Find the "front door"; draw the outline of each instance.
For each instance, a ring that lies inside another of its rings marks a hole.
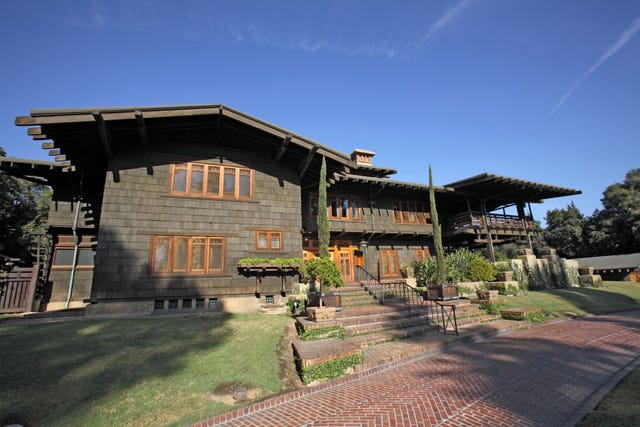
[[[354,281],[353,266],[353,249],[341,249],[337,252],[338,258],[338,265],[343,279],[346,283],[350,283]]]

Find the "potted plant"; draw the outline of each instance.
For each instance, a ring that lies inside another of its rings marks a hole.
[[[311,305],[317,302],[318,307],[308,308],[309,319],[315,321],[320,318],[324,320],[331,320],[335,315],[336,307],[341,307],[341,296],[339,292],[334,292],[330,295],[323,294],[323,288],[326,291],[331,288],[337,288],[344,285],[339,269],[335,263],[329,258],[316,257],[304,262],[300,268],[300,272],[302,279],[308,281],[309,283],[318,285],[318,292],[309,295],[309,304]],[[332,315],[327,313],[333,313]]]
[[[504,282],[513,280],[514,273],[509,262],[507,261],[503,261],[495,263],[496,277],[496,281]]]
[[[405,278],[413,278],[414,276],[414,264],[412,263],[404,263],[400,268],[400,272],[402,277]]]

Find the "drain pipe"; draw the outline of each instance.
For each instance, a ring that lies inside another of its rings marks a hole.
[[[78,219],[79,219],[80,205],[81,199],[79,196],[76,200],[76,207],[72,231],[74,238],[74,250],[69,283],[67,298],[65,304],[65,309],[69,309],[69,304],[71,299],[74,281],[77,261],[79,249],[79,239],[77,231]]]

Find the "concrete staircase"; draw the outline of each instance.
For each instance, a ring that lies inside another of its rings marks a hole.
[[[335,320],[321,323],[310,322],[304,317],[297,318],[298,330],[319,329],[339,326],[344,328],[344,338],[330,338],[313,341],[296,340],[292,345],[302,367],[319,364],[337,358],[345,357],[363,352],[365,357],[365,368],[411,356],[424,351],[430,351],[455,342],[460,343],[468,333],[474,329],[484,334],[492,331],[487,322],[497,322],[496,330],[503,331],[522,327],[522,322],[502,321],[499,316],[488,314],[477,305],[468,300],[447,301],[456,305],[456,315],[460,336],[456,336],[453,332],[442,333],[440,316],[432,315],[434,322],[428,322],[424,309],[408,308],[403,304],[381,304],[366,290],[358,284],[351,284],[340,289],[342,296],[342,310],[337,312]]]

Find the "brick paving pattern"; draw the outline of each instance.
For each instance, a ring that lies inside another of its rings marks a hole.
[[[276,397],[200,422],[197,426],[388,426],[545,426],[572,425],[597,402],[592,402],[594,393],[606,386],[611,386],[612,379],[630,364],[635,363],[640,355],[640,310],[621,314],[585,317],[541,326],[458,348],[447,353],[413,359],[390,369],[381,368]]]

